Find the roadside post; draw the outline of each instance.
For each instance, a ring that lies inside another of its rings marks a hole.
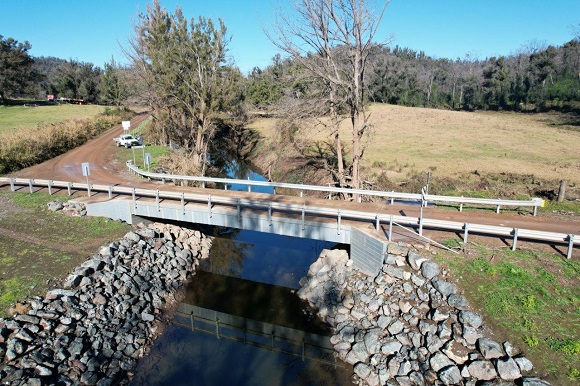
[[[143,149],[143,155],[144,153],[145,155],[144,150],[145,146],[141,145],[137,145],[139,146],[131,146],[133,155],[133,165],[136,165],[135,149]],[[142,156],[145,157],[144,155]]]
[[[425,188],[425,194],[429,195],[429,189],[431,177],[431,172],[430,170],[427,174],[427,182]]]
[[[426,202],[425,197],[427,188],[426,186],[422,188],[421,195],[421,206],[420,210],[419,227],[419,235],[422,236],[423,224],[423,209],[426,204]]]
[[[150,169],[151,159],[151,154],[149,153],[145,153],[144,158],[145,165],[147,166],[147,170],[149,173]]]
[[[89,180],[90,170],[89,163],[87,162],[83,162],[81,165],[82,172],[83,176],[85,176],[86,177],[87,187],[88,196],[91,197],[91,193]]]

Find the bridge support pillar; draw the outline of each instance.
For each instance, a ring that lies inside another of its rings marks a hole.
[[[384,261],[384,257],[387,252],[387,243],[357,228],[353,227],[351,229],[351,255],[350,257],[353,261],[353,265],[367,275],[374,277],[381,271]]]

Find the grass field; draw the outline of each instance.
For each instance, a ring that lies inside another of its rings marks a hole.
[[[580,262],[576,260],[567,260],[554,254],[531,250],[522,250],[512,251],[505,248],[491,248],[478,244],[470,243],[462,247],[463,252],[460,258],[449,253],[438,252],[438,260],[449,269],[452,278],[456,281],[471,303],[483,316],[497,341],[507,340],[531,359],[538,373],[555,385],[577,385],[580,380],[580,286],[578,279],[580,272]],[[451,246],[460,246],[454,238],[446,242]]]
[[[26,131],[35,129],[38,124],[43,123],[54,123],[72,119],[93,117],[98,114],[104,112],[105,107],[93,105],[83,105],[61,104],[59,105],[43,106],[35,107],[13,106],[10,107],[0,106],[0,135],[10,132],[19,131]]]
[[[370,122],[373,126],[370,142],[363,161],[364,173],[371,178],[385,172],[389,178],[399,182],[407,179],[410,174],[432,172],[434,176],[456,177],[466,173],[508,173],[534,176],[544,179],[568,179],[571,184],[580,184],[580,127],[565,123],[566,119],[555,114],[522,114],[502,112],[461,112],[378,104],[372,104],[370,108]],[[268,140],[277,138],[275,134],[276,120],[271,118],[260,118],[248,126],[257,130]],[[299,137],[306,140],[329,141],[328,132],[313,128],[305,130]],[[345,121],[341,135],[347,150],[351,143],[351,137]]]
[[[46,204],[55,199],[66,201],[68,196],[51,196],[39,193],[22,193],[0,192],[0,316],[5,316],[9,306],[15,302],[23,300],[31,295],[44,294],[54,279],[64,277],[87,258],[97,251],[98,247],[121,237],[132,228],[127,224],[102,218],[91,218],[69,217],[62,214],[49,211]]]

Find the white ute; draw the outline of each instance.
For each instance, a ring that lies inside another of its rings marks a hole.
[[[133,135],[121,135],[120,137],[114,138],[113,139],[117,146],[125,146],[126,148],[130,148],[133,146],[140,145],[140,141],[132,136]]]

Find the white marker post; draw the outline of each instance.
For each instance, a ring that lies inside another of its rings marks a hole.
[[[149,173],[150,169],[151,159],[151,154],[149,153],[145,153],[145,157],[144,159],[145,165],[147,166],[147,170]]]
[[[82,172],[83,176],[86,176],[87,188],[88,195],[90,198],[91,194],[89,179],[90,171],[89,163],[87,162],[83,162],[81,165]]]
[[[135,149],[144,149],[146,147],[142,145],[138,145],[140,146],[132,146],[133,158],[133,164],[136,165],[135,150]],[[143,154],[145,154],[144,151],[145,150],[143,150]],[[143,156],[144,158],[144,155]]]

